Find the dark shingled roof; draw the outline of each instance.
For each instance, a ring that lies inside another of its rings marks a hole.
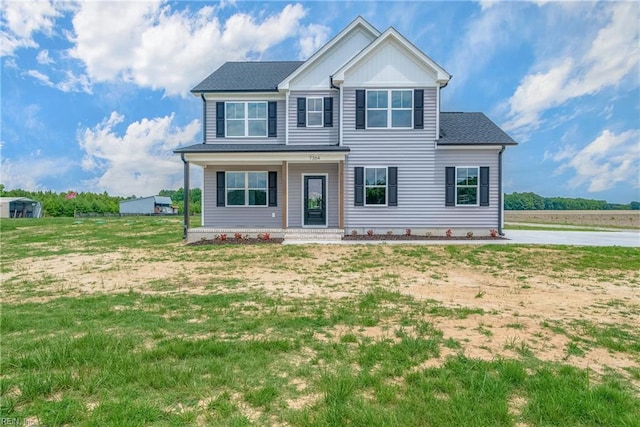
[[[482,113],[476,112],[441,112],[440,119],[440,138],[437,145],[518,145],[515,141],[486,116]]]
[[[305,62],[301,61],[261,61],[259,62],[227,62],[215,71],[192,89],[192,93],[214,92],[277,91],[277,85],[296,69]]]
[[[205,144],[201,143],[176,149],[173,153],[240,153],[263,152],[347,152],[351,150],[345,146],[327,145],[296,145],[274,144],[244,144],[240,143],[236,144],[221,144],[213,143]]]

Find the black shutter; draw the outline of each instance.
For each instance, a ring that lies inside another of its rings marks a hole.
[[[397,206],[397,167],[388,167],[388,175],[387,179],[388,191],[388,198],[387,202],[388,206]]]
[[[268,104],[268,137],[277,137],[277,101],[269,101]]]
[[[446,183],[445,188],[446,186],[445,199],[445,206],[455,206],[455,167],[446,167]]]
[[[269,171],[268,176],[268,188],[269,186],[268,195],[268,204],[271,208],[277,206],[277,171]]]
[[[331,97],[325,97],[324,100],[324,127],[333,127],[333,98]]]
[[[355,206],[364,206],[364,167],[354,167],[355,175],[355,179],[354,194]]]
[[[414,108],[413,112],[414,114],[414,129],[424,129],[424,90],[420,89],[416,89],[414,92]]]
[[[480,181],[480,206],[489,206],[489,167],[480,167],[480,177],[479,175]]]
[[[365,94],[366,94],[365,90],[356,90],[356,129],[365,129],[365,115],[366,111],[365,104],[366,106],[365,99]]]
[[[225,137],[225,102],[216,102],[216,138],[221,138]]]
[[[297,127],[306,127],[306,98],[297,98]]]
[[[225,206],[225,171],[217,171],[216,174],[217,180],[216,185],[217,191],[216,195],[217,201],[216,206],[221,207]]]

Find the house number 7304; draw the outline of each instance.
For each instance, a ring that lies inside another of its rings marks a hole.
[[[320,160],[320,155],[309,155],[309,160],[313,161]]]

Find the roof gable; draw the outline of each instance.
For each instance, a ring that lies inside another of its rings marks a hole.
[[[374,41],[345,64],[335,71],[332,76],[334,82],[341,85],[350,75],[363,68],[366,63],[381,58],[382,62],[376,67],[379,73],[383,73],[383,77],[389,80],[390,76],[384,76],[384,69],[380,66],[383,62],[387,69],[387,75],[391,72],[390,66],[403,75],[407,79],[420,80],[428,76],[443,87],[452,76],[434,61],[409,41],[394,28],[390,27]],[[404,65],[397,62],[403,61]],[[407,64],[411,69],[406,69]]]
[[[363,18],[359,16],[310,57],[298,68],[279,83],[278,87],[281,91],[290,89],[291,84],[302,79],[307,75],[315,68],[327,68],[324,74],[328,87],[329,83],[329,74],[337,67],[341,65],[355,55],[380,35],[380,32]],[[327,66],[322,67],[326,62]]]
[[[301,61],[248,61],[244,62],[227,62],[220,67],[190,91],[196,95],[208,92],[260,92],[277,91],[277,87],[279,82],[304,63]]]

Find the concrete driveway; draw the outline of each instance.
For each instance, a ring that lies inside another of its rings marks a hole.
[[[590,246],[613,246],[640,247],[640,232],[634,231],[599,231],[595,232],[587,231],[559,231],[529,230],[505,230],[505,237],[510,240],[500,242],[503,243],[528,244],[552,244],[567,245]]]

